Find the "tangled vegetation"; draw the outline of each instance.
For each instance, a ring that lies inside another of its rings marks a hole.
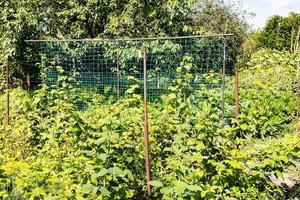
[[[58,0],[54,1],[34,0],[9,0],[0,2],[0,176],[0,200],[113,199],[250,199],[297,199],[300,195],[300,151],[299,122],[296,118],[297,102],[296,95],[299,84],[300,43],[299,13],[292,13],[287,17],[274,16],[269,19],[264,29],[252,32],[247,21],[248,11],[243,10],[242,1],[206,0],[176,0],[164,1],[156,0],[146,1],[134,0],[112,1],[88,0]],[[80,41],[78,45],[41,45],[24,42],[32,39],[113,38],[158,37],[225,33],[234,33],[232,40],[208,43],[204,41],[187,43],[181,39],[177,42],[151,42],[147,45],[134,42],[126,42],[119,46],[115,42],[89,44]],[[143,107],[141,79],[134,77],[131,72],[138,71],[134,65],[142,65],[142,53],[136,49],[147,46],[148,74],[154,86],[159,85],[161,90],[153,86],[158,95],[164,94],[161,100],[151,100],[148,105],[152,196],[147,196],[146,190],[143,130]],[[224,113],[220,83],[220,76],[208,71],[213,68],[218,73],[224,58],[227,71],[231,73],[235,63],[240,64],[239,115],[235,117],[234,102],[234,77],[228,75],[226,79]],[[119,72],[125,74],[119,83],[126,86],[121,93],[122,98],[118,101],[119,93],[113,89],[115,83],[103,77],[117,77]],[[166,66],[173,73],[167,74],[177,78],[174,82],[164,74],[156,85],[155,74],[163,74],[161,66]],[[10,91],[6,91],[5,64],[10,61]],[[6,92],[10,92],[10,124],[6,124]],[[66,68],[86,71],[85,75],[72,74]],[[93,92],[85,91],[86,83],[94,83]],[[206,66],[206,70],[198,77],[192,73]],[[191,59],[182,49],[189,49],[188,55],[195,54]],[[95,68],[99,76],[90,76]],[[208,62],[198,52],[207,54]],[[40,55],[40,49],[50,49]],[[62,52],[56,58],[54,50]],[[128,63],[133,67],[126,73]],[[164,52],[172,52],[168,59]],[[220,59],[223,53],[229,55]],[[156,58],[154,63],[149,57]],[[278,51],[263,48],[277,49]]]
[[[243,199],[281,199],[290,197],[283,188],[275,184],[270,177],[281,178],[287,173],[299,171],[300,145],[299,134],[294,131],[295,125],[294,115],[295,109],[295,63],[290,62],[291,55],[263,50],[249,63],[249,67],[241,72],[240,101],[240,119],[234,117],[232,81],[227,84],[225,118],[221,116],[220,88],[208,88],[204,85],[196,89],[189,81],[195,77],[190,73],[193,69],[186,61],[176,69],[181,75],[170,88],[170,93],[163,97],[163,103],[150,103],[149,108],[149,126],[151,149],[151,166],[153,193],[151,199],[228,199],[232,198]],[[0,199],[146,199],[143,142],[143,110],[141,97],[135,94],[136,84],[127,91],[127,97],[115,103],[110,103],[102,97],[95,94],[91,101],[81,92],[68,82],[73,82],[72,78],[61,75],[58,83],[50,88],[46,86],[32,93],[19,89],[11,91],[13,101],[11,125],[5,125],[5,111],[1,110],[0,143]],[[87,101],[88,106],[79,112],[76,105],[83,101]],[[206,74],[207,82],[217,81],[214,74]],[[4,103],[5,95],[1,95],[1,109],[5,108]]]

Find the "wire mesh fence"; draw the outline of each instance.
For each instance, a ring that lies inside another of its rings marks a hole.
[[[234,36],[229,34],[227,35],[160,38],[150,38],[130,39],[108,40],[104,39],[100,40],[56,40],[28,41],[34,43],[35,46],[39,46],[39,54],[40,60],[15,61],[11,60],[7,66],[8,74],[3,74],[3,89],[2,93],[8,93],[7,97],[2,96],[2,111],[7,113],[7,119],[1,120],[9,123],[9,108],[11,99],[9,99],[9,88],[15,88],[18,84],[13,80],[7,81],[17,67],[22,65],[25,70],[36,72],[36,68],[40,68],[42,80],[38,80],[30,76],[30,74],[23,77],[23,86],[28,89],[35,85],[43,83],[49,86],[61,87],[59,83],[62,77],[70,80],[79,93],[90,97],[79,103],[78,108],[84,108],[88,99],[92,99],[95,94],[100,94],[112,101],[116,101],[129,95],[130,90],[134,89],[133,93],[143,97],[145,93],[148,101],[154,102],[161,101],[161,96],[170,93],[169,87],[174,85],[174,80],[181,78],[182,73],[176,70],[180,67],[191,68],[190,72],[194,75],[189,81],[194,87],[199,89],[203,84],[211,88],[218,88],[220,91],[223,110],[224,108],[226,74],[232,75],[233,70],[232,61],[230,55],[230,43]],[[214,74],[216,80],[211,82],[204,77],[208,74]],[[145,80],[147,86],[145,89]],[[224,109],[222,114],[224,117]]]
[[[198,37],[163,38],[143,39],[115,40],[72,40],[50,41],[36,41],[40,48],[40,53],[41,59],[38,64],[42,72],[42,82],[49,86],[60,86],[60,79],[70,79],[72,84],[80,91],[86,92],[92,96],[94,94],[100,94],[115,101],[124,98],[128,95],[128,91],[134,88],[134,93],[145,97],[144,101],[149,100],[153,102],[160,101],[162,95],[169,93],[169,88],[173,85],[175,80],[179,80],[183,74],[177,68],[184,68],[194,75],[190,79],[190,84],[199,89],[203,84],[210,88],[216,88],[220,89],[221,107],[224,109],[225,89],[227,74],[233,75],[233,70],[232,61],[230,55],[230,42],[232,39],[232,35],[218,35],[220,36]],[[145,158],[149,160],[146,164],[147,172],[147,186],[150,186],[149,142],[147,104],[144,104],[144,122],[145,146]],[[235,86],[231,85],[227,88],[235,100],[235,115],[238,116],[239,111],[238,72],[238,68],[235,72]],[[1,111],[7,112],[8,116],[5,120],[9,121],[9,98],[4,98],[0,100],[4,102]],[[297,87],[297,120],[299,116],[299,87]],[[217,81],[209,81],[204,77],[208,74],[213,74]],[[233,117],[233,111],[229,117],[228,119]],[[224,117],[224,110],[222,111],[222,117]],[[231,99],[230,104],[234,103]],[[151,126],[151,119],[149,123]],[[9,88],[9,86],[3,86]]]
[[[222,107],[222,116],[224,116],[224,102],[227,58],[227,38],[223,36],[216,37],[171,38],[155,39],[117,40],[101,40],[97,41],[89,40],[49,41],[41,42],[41,64],[44,73],[43,80],[48,86],[57,85],[61,78],[61,74],[68,78],[72,77],[72,80],[76,86],[92,94],[98,93],[116,100],[125,97],[131,89],[136,94],[144,97],[144,121],[145,165],[147,181],[147,194],[151,194],[150,158],[147,101],[159,101],[161,96],[168,93],[169,88],[177,78],[178,81],[184,74],[183,70],[194,75],[188,78],[189,82],[195,88],[199,88],[204,84],[209,87],[217,87],[221,89]],[[217,81],[209,82],[204,76],[209,73],[213,73]]]
[[[2,65],[0,82],[0,94],[7,94],[5,95],[1,95],[0,102],[1,107],[0,110],[2,113],[6,113],[6,117],[5,119],[3,114],[1,119],[0,122],[2,124],[7,123],[5,124],[9,124],[9,112],[10,114],[9,108],[10,104],[9,91],[10,87],[9,80],[9,64],[7,61],[6,63]]]
[[[229,36],[211,36],[213,37],[174,38],[123,40],[76,40],[54,41],[40,41],[42,59],[41,64],[44,73],[44,77],[43,81],[49,86],[57,84],[60,72],[69,77],[72,76],[80,83],[77,86],[91,93],[98,93],[116,100],[126,96],[126,91],[135,83],[137,87],[135,93],[142,95],[144,83],[143,78],[145,73],[147,73],[147,96],[150,101],[155,101],[160,100],[161,95],[168,93],[168,89],[172,84],[174,80],[180,77],[180,73],[175,70],[180,66],[184,65],[183,61],[188,59],[188,63],[194,69],[192,73],[195,74],[195,78],[190,82],[197,88],[201,84],[205,84],[210,87],[222,87],[224,73],[230,70],[224,71],[228,62],[228,45]],[[203,76],[208,73],[215,73],[218,77],[218,82],[212,83],[206,82]],[[143,67],[144,60],[146,60],[146,72],[144,72]]]
[[[210,87],[216,87],[221,89],[222,107],[222,114],[224,117],[224,103],[225,93],[226,67],[228,64],[228,36],[222,35],[219,36],[163,38],[118,40],[75,40],[53,41],[39,41],[41,49],[41,64],[43,75],[43,82],[49,86],[59,86],[60,81],[70,79],[73,84],[82,91],[86,91],[91,95],[98,93],[104,96],[117,100],[125,97],[132,89],[135,95],[139,95],[144,97],[144,121],[145,165],[147,181],[147,194],[151,194],[150,158],[147,101],[160,101],[162,95],[168,94],[169,87],[173,85],[174,81],[184,78],[184,70],[193,75],[188,77],[189,84],[195,88],[199,88],[203,85]],[[215,81],[207,81],[206,74],[214,74]]]
[[[2,77],[6,77],[2,74],[1,73],[0,84],[0,111],[1,113],[5,113],[7,112],[6,109],[7,100],[5,98],[4,94],[6,90],[5,87],[6,89],[5,83],[5,79]],[[1,115],[0,120],[0,125],[7,123],[5,118],[4,116],[6,115]]]

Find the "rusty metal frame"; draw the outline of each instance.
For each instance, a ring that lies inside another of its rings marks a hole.
[[[234,93],[235,91],[235,116],[237,120],[239,116],[239,69],[238,64],[235,68],[235,85],[234,89],[235,87]]]
[[[117,98],[119,101],[120,97],[120,49],[117,49]]]
[[[299,89],[300,85],[299,81],[297,79],[296,88],[297,86],[296,93],[297,93],[296,96],[296,132],[299,133],[299,110],[300,102],[299,97],[300,93]]]
[[[221,96],[222,106],[221,104],[222,114],[222,118],[224,118],[225,112],[225,95],[226,79],[226,44],[224,39],[223,59],[223,63],[221,71],[222,75],[222,81]]]
[[[150,171],[150,167],[149,148],[149,138],[148,123],[148,119],[147,100],[147,63],[146,58],[147,56],[146,49],[144,46],[143,53],[143,63],[144,81],[144,140],[145,144],[144,148],[145,154],[145,162],[147,185],[147,193],[150,197],[151,193],[151,187],[150,183],[151,179]]]
[[[298,62],[296,74],[296,133],[299,134],[299,114],[300,98],[300,88],[299,73],[300,63],[300,59]]]
[[[6,111],[7,111],[6,115],[7,121],[7,125],[11,124],[10,123],[10,95],[9,91],[10,87],[9,78],[9,68],[10,66],[9,59],[8,57],[6,64],[6,82],[7,92],[6,107]]]
[[[226,43],[225,37],[235,36],[229,33],[227,34],[217,34],[205,35],[187,36],[165,37],[158,37],[136,38],[128,38],[110,39],[106,38],[84,39],[66,39],[34,40],[25,40],[25,42],[33,43],[36,42],[96,42],[109,41],[113,42],[132,41],[141,41],[162,40],[190,39],[203,38],[219,37],[224,39],[223,62],[222,66],[220,66],[220,75],[222,78],[221,99],[222,97],[222,118],[224,118],[225,112],[225,99],[226,77]],[[143,103],[144,113],[144,141],[145,145],[144,146],[146,178],[146,189],[147,195],[151,196],[151,183],[150,185],[151,180],[150,159],[150,147],[148,123],[147,92],[147,52],[145,46],[143,49],[143,65],[144,97]],[[117,53],[117,94],[119,100],[120,92],[120,51],[118,48]],[[238,108],[237,105],[238,100],[238,96],[236,96],[236,116]],[[238,87],[238,79],[236,79],[236,87]],[[238,95],[237,89],[235,95]],[[238,74],[235,75],[238,76]]]
[[[90,39],[92,38],[82,39],[64,39],[58,40],[59,39],[42,40],[44,39],[38,40],[25,40],[25,42],[66,42],[75,42],[94,41],[136,41],[155,40],[163,40],[182,39],[202,38],[213,37],[222,37],[233,36],[236,34],[227,33],[229,34],[217,34],[205,35],[187,36],[183,36],[165,37],[153,37],[135,38],[119,38],[114,39],[102,38],[98,38]]]

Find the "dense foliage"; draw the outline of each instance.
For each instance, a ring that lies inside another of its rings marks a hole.
[[[294,105],[293,93],[286,77],[294,77],[294,63],[280,66],[282,76],[279,80],[288,84],[276,85],[278,80],[272,79],[275,68],[267,66],[278,62],[267,59],[257,60],[267,52],[263,51],[258,53],[249,66],[249,71],[244,71],[241,76],[249,78],[241,81],[241,115],[238,121],[233,117],[232,85],[228,86],[225,118],[221,118],[220,88],[207,88],[204,84],[197,90],[189,81],[195,78],[192,73],[193,67],[186,56],[176,71],[181,75],[170,89],[170,94],[164,97],[164,103],[149,104],[149,120],[151,151],[151,165],[153,193],[152,199],[228,199],[232,198],[245,199],[271,199],[284,197],[283,190],[270,180],[270,176],[280,177],[289,167],[296,166],[295,171],[299,170],[299,137],[297,133],[292,133]],[[143,146],[143,109],[141,97],[134,92],[137,87],[134,83],[127,93],[128,97],[113,104],[107,102],[100,96],[96,95],[85,110],[78,111],[76,107],[77,103],[85,100],[84,91],[79,91],[67,82],[74,82],[72,77],[61,76],[57,86],[45,87],[31,94],[20,89],[12,90],[13,104],[11,125],[2,124],[0,128],[0,195],[2,199],[145,199],[145,178]],[[213,74],[206,74],[206,82],[215,82],[217,77]],[[281,54],[268,52],[269,56],[281,58]],[[1,112],[1,121],[5,121],[5,112]],[[269,84],[271,89],[267,89],[263,84]],[[261,108],[269,105],[269,109]],[[286,109],[281,105],[285,103]]]
[[[212,72],[203,74],[201,78],[205,84],[195,87],[195,80],[200,80],[195,74],[195,64],[191,55],[182,55],[176,59],[176,70],[177,78],[160,102],[149,103],[149,123],[152,197],[146,195],[143,130],[143,103],[138,82],[134,77],[128,76],[129,87],[125,93],[125,98],[117,101],[95,93],[93,96],[83,89],[77,87],[80,81],[76,72],[68,77],[64,72],[64,66],[56,68],[57,81],[53,84],[42,84],[38,90],[28,91],[16,86],[20,80],[24,84],[28,81],[35,81],[40,78],[40,66],[19,61],[40,60],[37,52],[39,46],[25,44],[24,39],[57,38],[140,37],[230,32],[238,34],[230,43],[229,62],[233,62],[240,48],[247,25],[243,17],[246,13],[238,8],[236,1],[208,0],[194,1],[172,0],[168,1],[148,0],[107,1],[93,0],[67,0],[45,1],[10,0],[0,2],[0,59],[2,64],[10,56],[12,61],[11,66],[11,78],[14,85],[10,91],[11,99],[11,116],[10,125],[6,124],[6,99],[4,81],[0,81],[0,200],[41,199],[188,199],[287,199],[299,196],[300,168],[300,139],[295,118],[296,106],[295,94],[299,77],[299,54],[268,49],[288,50],[293,48],[297,42],[299,16],[296,12],[286,18],[274,16],[261,33],[254,33],[244,46],[247,50],[241,63],[239,94],[239,117],[234,116],[234,106],[233,77],[226,77],[227,83],[225,93],[225,112],[223,117],[220,87],[216,87],[220,76]],[[164,50],[181,51],[180,47],[172,43],[165,43],[162,48],[153,43],[148,46],[149,52],[160,54]],[[78,51],[68,51],[74,56],[80,57],[87,46],[83,45]],[[116,55],[116,48],[112,45],[107,57],[112,60],[112,55]],[[126,60],[137,60],[131,55],[127,55]],[[257,47],[269,48],[255,51]],[[294,184],[285,184],[286,179]],[[4,72],[3,67],[0,72],[2,78]],[[127,45],[128,51],[133,48]]]
[[[295,13],[291,12],[288,17],[283,17],[278,15],[272,16],[268,21],[266,25],[263,29],[259,34],[258,38],[258,47],[268,48],[272,49],[281,50],[295,50],[298,48],[297,46],[300,40],[300,13]]]
[[[0,1],[0,61],[2,68],[8,57],[16,63],[12,65],[12,78],[21,79],[24,86],[29,78],[33,82],[38,80],[39,74],[39,69],[34,65],[38,59],[39,54],[38,50],[39,44],[28,44],[23,40],[30,39],[45,39],[54,38],[58,39],[69,38],[94,38],[98,37],[105,38],[174,36],[191,35],[210,33],[237,33],[236,42],[232,44],[234,51],[238,50],[247,25],[241,12],[235,7],[235,3],[231,4],[216,0],[212,1],[202,0],[172,0],[168,1],[154,0],[107,1],[93,0],[86,0],[82,1],[72,0],[61,0],[51,1],[35,0],[31,1],[23,0]],[[30,61],[30,63],[22,63],[25,61]],[[226,23],[223,23],[223,19],[226,19]],[[217,17],[212,18],[212,14]],[[199,13],[203,13],[200,17]]]
[[[253,55],[251,61],[241,70],[242,72],[240,76],[240,98],[245,101],[241,101],[240,112],[241,112],[240,119],[241,128],[246,130],[250,134],[256,135],[258,137],[271,136],[276,136],[291,132],[293,129],[292,121],[294,120],[294,116],[296,104],[296,96],[297,70],[299,55],[294,53],[266,50],[262,49]]]

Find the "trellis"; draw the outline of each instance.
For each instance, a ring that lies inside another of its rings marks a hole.
[[[146,171],[147,183],[147,194],[151,194],[150,179],[149,139],[148,124],[148,114],[147,107],[148,99],[155,102],[161,100],[161,96],[168,93],[175,80],[181,77],[181,73],[177,72],[178,67],[191,67],[190,71],[193,75],[189,82],[196,88],[200,88],[203,84],[209,87],[213,87],[220,88],[222,106],[222,114],[224,117],[224,109],[226,74],[233,73],[232,59],[230,55],[230,46],[233,36],[232,34],[222,34],[218,35],[210,35],[179,37],[151,38],[121,39],[109,40],[111,39],[88,39],[66,40],[29,40],[26,42],[38,44],[40,47],[40,65],[43,79],[42,82],[50,87],[58,85],[60,76],[70,77],[74,80],[71,84],[90,94],[98,93],[106,97],[111,97],[116,101],[125,97],[134,84],[134,93],[144,97],[144,130]],[[238,71],[235,70],[235,107],[236,117],[238,114]],[[213,73],[217,81],[211,82],[206,81],[205,76]],[[9,89],[9,62],[7,63],[6,70],[6,76],[7,88]],[[7,91],[7,121],[9,124],[9,90]]]
[[[165,38],[149,38],[129,39],[111,40],[99,39],[89,40],[60,40],[38,41],[41,48],[42,64],[45,74],[44,82],[48,85],[56,85],[59,74],[58,67],[61,68],[66,76],[70,76],[77,72],[76,78],[79,83],[79,87],[83,88],[91,93],[99,93],[105,96],[114,97],[116,100],[125,97],[126,92],[134,82],[139,86],[135,92],[142,95],[144,84],[144,69],[143,71],[144,60],[146,60],[147,98],[152,101],[159,100],[162,94],[168,93],[168,89],[172,84],[174,80],[180,76],[176,71],[185,56],[190,58],[190,64],[194,65],[196,69],[194,72],[197,78],[191,81],[194,86],[198,88],[200,84],[205,84],[211,87],[221,87],[224,81],[223,77],[226,71],[226,67],[229,61],[228,56],[228,41],[232,35],[202,36]],[[219,82],[214,84],[205,82],[202,75],[213,72],[219,75]]]

